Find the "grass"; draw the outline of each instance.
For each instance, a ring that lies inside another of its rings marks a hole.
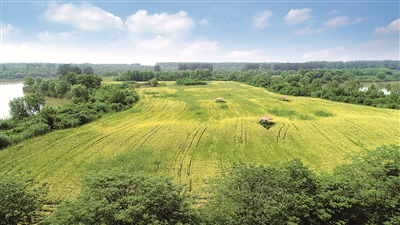
[[[141,99],[132,109],[123,112],[107,115],[96,121],[77,128],[52,132],[46,135],[25,141],[19,144],[0,151],[0,175],[10,173],[22,173],[38,182],[47,182],[50,187],[50,198],[53,202],[74,198],[80,189],[80,179],[90,171],[105,169],[122,169],[128,171],[143,171],[158,176],[173,176],[176,183],[186,185],[187,189],[201,196],[205,179],[212,177],[234,161],[267,165],[273,162],[299,158],[308,166],[316,171],[329,171],[335,166],[344,162],[344,158],[366,148],[373,149],[382,145],[399,144],[399,111],[340,103],[311,98],[291,97],[290,104],[279,100],[280,95],[268,92],[264,89],[233,82],[211,82],[204,86],[177,86],[168,81],[164,87],[138,89]],[[273,117],[274,126],[267,130],[258,123],[259,118],[265,115]],[[218,97],[222,97],[227,101],[221,104],[214,101]]]

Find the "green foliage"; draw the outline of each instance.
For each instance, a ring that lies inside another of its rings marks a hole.
[[[68,82],[65,80],[62,79],[57,82],[56,83],[54,87],[54,91],[58,94],[64,95],[66,92],[70,90],[70,86]]]
[[[44,96],[40,93],[35,93],[37,94],[28,94],[23,97],[14,98],[14,99],[9,102],[10,111],[10,115],[16,120],[20,120],[31,115],[34,115],[38,113],[41,109],[44,106],[45,102]]]
[[[315,175],[310,171],[298,160],[294,160],[275,167],[269,167],[240,164],[235,164],[213,182],[211,197],[204,207],[203,212],[208,224],[311,224],[317,217],[313,211],[314,197],[317,185],[315,181]]]
[[[36,77],[35,79],[35,83],[38,85],[40,85],[43,80],[41,77]]]
[[[334,174],[341,182],[340,186],[335,185],[331,185],[326,189],[336,191],[340,197],[350,199],[346,202],[354,202],[348,211],[343,214],[349,214],[349,221],[352,219],[354,223],[377,224],[395,224],[399,222],[400,214],[400,146],[383,146],[373,150],[366,150],[351,158],[351,163],[339,166],[335,169]],[[330,205],[331,209],[335,206]]]
[[[181,78],[176,80],[176,85],[206,85],[207,83],[203,81],[200,81],[196,79],[186,78]]]
[[[35,83],[35,79],[33,77],[29,76],[25,76],[24,79],[24,84],[23,82],[24,86],[30,86],[34,84]]]
[[[319,111],[315,111],[314,114],[315,116],[324,117],[330,117],[334,116],[333,113],[322,110],[317,110]]]
[[[0,132],[0,149],[4,148],[10,145],[11,143],[10,139],[4,132]]]
[[[90,175],[83,180],[83,186],[80,194],[75,201],[69,201],[63,202],[45,223],[52,224],[144,224],[196,224],[196,218],[193,211],[189,206],[188,197],[182,194],[182,187],[173,184],[170,178],[155,178],[139,173],[132,173],[105,171],[101,171]]]
[[[333,173],[314,174],[298,160],[294,160],[277,165],[269,167],[240,164],[235,164],[214,180],[211,187],[210,198],[202,208],[202,214],[208,224],[398,224],[400,216],[400,146],[383,146],[373,150],[367,150],[351,158],[350,163],[336,167]]]
[[[158,86],[158,80],[156,78],[152,78],[149,82],[152,87],[154,87]]]
[[[19,120],[29,116],[27,108],[25,102],[24,97],[19,97],[15,98],[9,102],[10,111],[9,111],[11,116],[16,119]]]
[[[72,99],[74,103],[79,103],[75,101],[77,100],[75,99],[83,99],[84,102],[88,101],[89,96],[89,92],[86,86],[82,84],[77,84],[79,85],[74,85],[71,87]]]
[[[88,89],[93,88],[99,88],[101,85],[102,78],[99,76],[98,76],[91,74],[80,74],[76,76],[76,84],[81,84],[85,85]]]
[[[42,207],[43,203],[43,199],[46,195],[46,191],[45,184],[35,188],[33,184],[27,180],[20,177],[14,176],[8,176],[0,178],[0,224],[8,225],[25,223],[23,224],[31,224],[34,215],[37,210]]]

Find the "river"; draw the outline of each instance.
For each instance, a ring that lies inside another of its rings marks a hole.
[[[13,98],[20,97],[24,96],[23,89],[23,80],[7,81],[0,80],[0,118],[7,118],[10,116],[9,113],[9,103]]]

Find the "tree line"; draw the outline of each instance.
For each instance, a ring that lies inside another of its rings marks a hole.
[[[38,77],[35,79],[29,76],[25,77],[24,84],[24,91],[29,93],[22,97],[15,98],[9,102],[11,118],[5,119],[0,119],[0,149],[33,137],[45,134],[54,130],[75,127],[88,123],[100,117],[105,113],[121,111],[129,108],[138,101],[139,97],[137,93],[132,86],[126,85],[101,85],[102,77],[91,74],[77,74],[74,67],[65,67],[69,70],[63,71],[64,67],[60,66],[58,79],[54,80],[43,80]],[[66,97],[70,99],[70,103],[57,107],[46,106],[44,95],[61,98]]]
[[[260,69],[256,70],[252,69],[247,71],[221,71],[215,72],[213,78],[216,80],[229,80],[247,83],[254,86],[263,87],[272,92],[278,93],[286,95],[312,97],[348,103],[364,105],[385,108],[400,109],[400,82],[387,85],[386,89],[392,92],[386,96],[375,83],[370,85],[367,91],[359,90],[362,86],[360,82],[366,75],[371,79],[381,81],[385,80],[398,81],[400,76],[400,71],[393,70],[382,68],[374,69],[343,69],[339,70],[323,69],[308,69],[310,70],[301,69],[297,71],[292,70],[286,71],[279,71]]]
[[[317,173],[311,170],[298,159],[278,163],[268,166],[239,163],[231,165],[215,178],[207,181],[208,187],[207,197],[200,202],[183,187],[172,182],[172,178],[156,177],[138,172],[123,170],[111,171],[107,170],[90,173],[82,181],[80,194],[73,200],[65,201],[58,205],[55,211],[47,217],[38,217],[38,213],[43,205],[47,189],[46,185],[36,185],[20,176],[4,176],[0,178],[0,224],[30,223],[35,219],[42,224],[196,224],[230,224],[234,225],[281,224],[383,224],[400,224],[400,146],[380,146],[374,150],[365,150],[349,158],[348,162],[334,168],[331,173]]]
[[[159,81],[175,81],[181,78],[188,78],[198,80],[210,80],[212,75],[211,71],[207,68],[205,69],[186,70],[178,71],[162,71],[156,72],[152,70],[147,70],[143,71],[135,70],[131,71],[129,70],[123,72],[113,79],[119,81],[142,81],[142,82],[151,80],[151,79],[155,78]]]
[[[0,79],[22,79],[26,76],[30,76],[34,78],[39,77],[45,78],[48,77],[57,77],[60,67],[66,68],[67,67],[75,67],[75,72],[79,75],[79,71],[84,74],[91,74],[90,71],[85,71],[86,68],[92,68],[94,74],[102,76],[115,76],[126,70],[144,70],[151,69],[151,66],[145,66],[138,64],[78,64],[66,64],[44,63],[2,63],[0,70]]]

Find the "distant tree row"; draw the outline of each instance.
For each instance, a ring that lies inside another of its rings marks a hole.
[[[84,70],[87,68],[92,68],[93,74],[104,76],[115,76],[126,70],[147,70],[152,68],[149,66],[143,66],[139,64],[65,64],[43,63],[5,63],[1,64],[0,71],[0,79],[20,79],[26,76],[37,77],[55,77],[62,73],[66,74],[66,71],[87,74],[92,74],[90,70]],[[73,67],[75,68],[71,71],[68,70]]]
[[[192,70],[201,69],[199,70],[207,69],[211,71],[212,73],[213,69],[213,64],[211,63],[179,63],[178,68],[179,71],[186,70]]]
[[[311,69],[323,68],[332,69],[353,69],[376,68],[385,68],[395,70],[400,70],[400,60],[361,60],[359,61],[349,61],[345,62],[341,61],[332,61],[334,62],[326,61],[314,61],[302,63],[281,63],[277,62],[273,63],[261,63],[260,66],[262,68],[277,70],[288,70]]]
[[[136,70],[130,71],[130,70],[122,72],[118,77],[114,78],[114,80],[119,81],[148,81],[154,78],[160,81],[174,81],[180,78],[190,78],[200,80],[206,80],[211,78],[212,74],[210,70],[207,68],[205,69],[186,70],[178,71],[165,71],[155,72],[152,70],[148,70],[142,71]]]

